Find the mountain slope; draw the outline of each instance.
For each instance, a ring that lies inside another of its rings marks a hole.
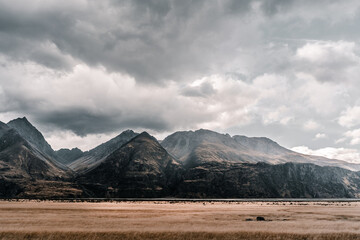
[[[42,153],[19,134],[18,131],[13,128],[7,128],[6,131],[2,131],[2,134],[0,138],[0,197],[4,197],[37,198],[42,197],[46,198],[59,197],[72,197],[79,196],[82,192],[74,184],[70,182],[71,173],[59,168],[57,164],[45,154]]]
[[[246,197],[259,198],[269,197],[300,198],[331,198],[360,197],[360,172],[349,171],[343,168],[356,169],[359,165],[293,152],[266,138],[250,138],[243,136],[231,136],[206,130],[191,131],[174,133],[162,141],[162,145],[146,132],[139,134],[129,130],[85,153],[78,149],[64,149],[54,152],[38,130],[25,119],[12,120],[8,125],[0,122],[0,197],[50,198],[77,197],[177,197],[206,198],[242,198]],[[76,176],[64,169],[60,168],[58,161],[65,161],[77,171]],[[51,155],[57,154],[57,162]]]
[[[41,198],[64,197],[72,197],[79,196],[82,192],[72,183],[71,183],[69,178],[71,175],[58,167],[49,160],[44,157],[40,157],[29,143],[14,129],[10,129],[4,133],[0,139],[0,197],[13,198],[13,197],[28,198]]]
[[[66,149],[62,148],[62,149],[55,151],[58,161],[66,165],[70,164],[84,155],[84,151],[83,153],[79,148]]]
[[[289,163],[273,165],[262,163],[252,164],[246,163],[218,162],[200,163],[188,169],[184,176],[184,181],[177,188],[177,193],[173,194],[179,197],[202,198],[355,198],[360,197],[360,173],[335,167],[321,167],[313,164],[301,163]]]
[[[313,163],[322,166],[336,166],[356,171],[360,171],[360,165],[348,163],[344,161],[324,158],[325,157],[310,156],[294,152],[285,148],[268,138],[250,138],[243,136],[231,136],[227,134],[221,134],[207,130],[201,129],[196,131],[177,132],[165,138],[161,144],[167,151],[177,159],[187,165],[190,165],[205,162],[221,162],[225,161],[251,163],[264,162],[272,164],[279,164],[288,162],[305,163]]]
[[[181,179],[182,169],[181,165],[175,161],[157,141],[156,139],[145,132],[143,132],[115,151],[97,166],[93,169],[82,175],[78,178],[78,182],[86,188],[91,196],[95,196],[128,197],[153,197],[170,196],[173,189]]]
[[[256,143],[249,138],[244,138],[240,136],[236,137],[232,137],[227,134],[221,134],[208,130],[201,129],[196,131],[177,132],[165,138],[162,142],[162,146],[170,153],[182,162],[186,163],[190,160],[195,161],[221,161],[250,162],[269,161],[269,156],[278,156],[282,154],[286,154],[291,151],[283,148],[276,143],[267,138],[256,139],[257,143]]]
[[[3,137],[1,136],[11,128],[4,123],[0,121],[0,137]]]
[[[32,145],[27,142],[16,130],[12,129],[6,131],[0,139],[0,160],[2,176],[15,177],[27,177],[44,179],[49,178],[55,178],[63,176],[66,176],[66,172],[58,167],[51,160],[46,158],[43,156],[39,157],[37,152]]]
[[[36,153],[41,155],[46,158],[51,159],[56,165],[57,163],[57,156],[55,152],[47,142],[41,133],[24,117],[22,118],[18,118],[10,121],[7,125],[12,128],[16,130],[19,134],[21,136],[35,149],[39,151]],[[64,169],[66,169],[62,164],[58,164],[58,166]]]
[[[126,130],[119,135],[112,139],[83,154],[82,156],[71,163],[69,165],[70,168],[76,171],[82,172],[93,168],[100,163],[113,152],[131,139],[138,135],[138,133],[136,133],[131,130]]]

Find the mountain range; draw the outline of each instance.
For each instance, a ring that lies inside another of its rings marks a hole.
[[[0,122],[0,197],[5,198],[119,198],[146,197],[150,198],[167,197],[199,198],[360,198],[360,165],[323,157],[301,154],[285,148],[270,139],[263,137],[232,136],[203,129],[192,131],[175,132],[160,142],[146,132],[138,133],[131,130],[124,131],[114,138],[88,151],[84,152],[77,148],[54,151],[39,131],[24,117],[12,120],[7,124]]]

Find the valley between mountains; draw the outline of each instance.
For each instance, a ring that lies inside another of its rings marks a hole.
[[[17,118],[6,124],[0,121],[0,198],[43,198],[47,199],[68,198],[149,198],[171,197],[194,198],[360,198],[360,165],[338,160],[301,154],[285,148],[270,139],[261,137],[251,138],[244,136],[232,136],[202,129],[194,131],[175,132],[160,142],[146,132],[138,133],[128,130],[89,151],[84,152],[77,148],[54,151],[39,131],[25,118]]]

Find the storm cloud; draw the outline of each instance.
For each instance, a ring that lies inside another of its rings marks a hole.
[[[358,131],[360,124],[358,120],[360,101],[360,59],[359,44],[360,34],[357,30],[360,20],[360,3],[356,1],[342,1],[324,0],[316,1],[250,0],[200,1],[151,0],[121,1],[110,0],[100,1],[89,0],[65,1],[0,1],[0,121],[6,121],[19,116],[26,116],[40,129],[55,148],[72,147],[80,143],[82,148],[87,149],[125,129],[147,130],[161,138],[172,131],[202,128],[209,128],[217,131],[254,136],[267,136],[286,146],[305,152],[312,151],[323,155],[330,154],[355,158],[360,143]]]

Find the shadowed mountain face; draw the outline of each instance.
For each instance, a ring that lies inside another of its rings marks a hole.
[[[48,159],[57,160],[57,157],[55,152],[47,142],[41,133],[24,117],[22,118],[18,118],[11,121],[7,124],[10,127],[16,130],[34,149],[38,150],[39,153]]]
[[[14,121],[9,125],[17,127],[13,128],[4,124],[0,124],[0,197],[15,197],[36,198],[43,197],[47,198],[54,197],[73,197],[81,194],[81,190],[77,189],[75,185],[68,181],[72,174],[59,167],[59,163],[57,163],[55,159],[51,158],[51,149],[42,136],[26,119],[25,122]],[[24,138],[23,136],[28,134],[31,135]],[[47,153],[41,151],[47,151]],[[32,143],[29,142],[31,139]]]
[[[203,163],[188,169],[184,176],[184,181],[178,186],[176,195],[180,197],[203,198],[335,198],[347,198],[360,197],[360,173],[334,167],[322,167],[311,164],[299,164],[289,163],[276,165],[272,165],[264,163],[251,164],[247,163],[211,162],[209,163]]]
[[[9,127],[4,123],[0,121],[0,137],[3,137],[1,136],[11,128]]]
[[[96,167],[80,177],[78,180],[88,191],[89,195],[94,196],[103,195],[114,197],[157,197],[170,196],[181,179],[182,171],[181,165],[175,161],[157,141],[157,140],[145,132],[143,132],[115,151],[110,155]]]
[[[119,135],[112,139],[102,144],[91,150],[86,152],[79,158],[72,162],[69,166],[72,169],[76,171],[86,171],[93,168],[97,165],[112,153],[123,145],[131,139],[138,135],[138,133],[136,133],[131,130],[126,130]]]
[[[57,156],[58,161],[66,165],[70,164],[84,155],[84,151],[83,153],[79,148],[74,148],[72,149],[62,149],[55,151]]]
[[[194,165],[206,162],[223,162],[223,161],[252,163],[263,162],[271,164],[278,164],[290,162],[301,163],[313,163],[322,166],[336,166],[356,171],[360,170],[360,164],[351,164],[344,161],[328,159],[323,157],[310,156],[294,152],[283,147],[268,138],[251,138],[243,136],[231,136],[227,134],[221,134],[211,131],[202,129],[195,131],[177,132],[164,139],[161,144],[167,151],[177,159],[187,165]]]
[[[10,129],[1,136],[0,141],[0,197],[31,197],[36,198],[43,197],[47,197],[47,198],[56,196],[61,197],[73,197],[80,194],[81,190],[76,189],[76,186],[64,179],[69,179],[69,174],[60,168],[51,161],[44,157],[40,157],[36,150],[24,139],[14,129]]]
[[[17,178],[23,177],[43,179],[60,177],[65,175],[65,172],[57,167],[57,166],[47,159],[43,158],[39,158],[32,146],[24,139],[18,134],[16,130],[12,129],[3,134],[0,140],[0,161],[1,167],[0,169],[2,177]]]

